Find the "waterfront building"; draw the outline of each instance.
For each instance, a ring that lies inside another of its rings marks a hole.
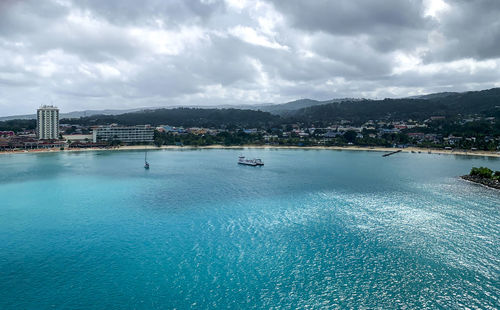
[[[14,131],[0,131],[0,137],[11,137],[15,135]]]
[[[44,105],[37,110],[37,135],[38,139],[43,140],[54,140],[59,138],[59,110],[57,107]]]
[[[126,143],[153,142],[154,128],[148,125],[139,125],[137,126],[107,126],[97,127],[93,128],[93,142],[106,141],[110,142],[113,141],[118,141]]]
[[[67,141],[68,142],[83,142],[81,141],[87,142],[91,142],[93,139],[93,135],[91,134],[72,134],[68,135],[63,135],[63,140]]]

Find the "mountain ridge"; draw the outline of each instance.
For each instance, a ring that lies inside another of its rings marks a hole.
[[[86,110],[61,113],[60,119],[69,119],[94,116],[98,115],[113,116],[143,111],[151,111],[163,109],[189,108],[198,109],[231,109],[250,110],[268,112],[276,115],[285,116],[290,116],[295,114],[301,110],[324,105],[347,103],[378,102],[386,100],[416,100],[415,103],[419,100],[423,100],[433,102],[439,102],[442,100],[452,100],[459,101],[459,98],[468,94],[496,90],[500,90],[500,88],[493,88],[488,90],[461,92],[442,92],[423,95],[405,97],[397,99],[388,98],[381,100],[358,98],[342,98],[326,100],[317,100],[305,98],[284,103],[272,104],[236,105],[212,106],[194,106],[180,105],[168,107],[154,107],[123,109]],[[0,117],[0,121],[5,121],[17,119],[27,120],[36,118],[36,114],[28,114],[26,115],[17,115]]]

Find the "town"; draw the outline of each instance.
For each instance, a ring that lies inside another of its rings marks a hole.
[[[500,137],[492,132],[492,128],[498,128],[495,117],[485,117],[474,115],[451,120],[444,116],[436,115],[420,121],[410,119],[404,120],[370,120],[360,123],[345,119],[336,122],[315,124],[300,122],[290,122],[285,119],[256,127],[247,127],[237,124],[206,127],[200,126],[187,127],[167,124],[143,124],[127,125],[112,123],[89,125],[82,119],[59,119],[59,108],[52,106],[42,106],[37,111],[36,122],[30,120],[5,122],[0,128],[0,151],[97,148],[111,148],[123,145],[145,145],[206,146],[213,145],[236,146],[255,145],[307,147],[316,146],[363,146],[373,147],[377,146],[401,148],[414,147],[433,149],[472,151],[480,150],[498,152],[500,148]]]

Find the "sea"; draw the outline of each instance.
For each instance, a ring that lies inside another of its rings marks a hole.
[[[459,179],[475,165],[500,170],[500,159],[494,158],[416,153],[400,153],[384,158],[380,152],[351,151],[262,149],[190,149],[148,151],[149,170],[144,170],[144,151],[103,151],[0,155],[0,309],[394,309],[498,309],[500,305],[500,192]],[[264,167],[241,166],[237,164],[239,154],[264,160]]]

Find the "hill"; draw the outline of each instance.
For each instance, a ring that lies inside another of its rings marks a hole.
[[[279,104],[274,104],[254,106],[250,109],[258,110],[266,112],[269,112],[273,114],[282,115],[286,116],[295,111],[305,108],[332,103],[338,102],[349,101],[358,101],[361,99],[355,99],[349,98],[351,99],[345,98],[347,99],[334,99],[323,101],[314,100],[310,99],[303,99],[292,101],[287,103]]]
[[[337,99],[322,101],[303,99],[282,104],[270,105],[260,105],[236,108],[176,108],[122,110],[85,111],[61,114],[61,123],[92,125],[115,123],[126,125],[145,124],[157,125],[164,124],[179,126],[225,127],[229,126],[248,127],[260,127],[285,123],[300,122],[321,122],[328,123],[345,119],[359,123],[372,119],[405,120],[409,119],[423,120],[433,116],[445,116],[452,119],[457,116],[478,115],[487,117],[491,116],[500,118],[500,87],[487,90],[458,93],[451,92],[431,94],[422,96],[397,99],[371,100],[363,99]],[[0,129],[16,128],[34,128],[34,120],[4,121],[0,120]]]
[[[408,119],[423,120],[433,116],[438,116],[455,117],[458,115],[474,115],[491,116],[500,117],[500,87],[488,90],[460,93],[453,93],[446,96],[427,97],[431,99],[413,99],[409,98],[376,100],[346,101],[332,103],[300,109],[295,112],[291,117],[298,121],[310,122],[319,121],[329,122],[344,119],[350,120],[356,122],[363,122],[372,119],[404,120]]]
[[[117,109],[93,110],[76,111],[65,113],[61,113],[60,118],[65,119],[85,117],[89,117],[97,115],[119,115],[127,113],[138,112],[148,110],[171,109],[181,108],[200,109],[227,109],[250,110],[269,112],[274,114],[283,115],[307,107],[342,101],[354,101],[359,99],[334,99],[325,101],[321,101],[309,99],[301,99],[285,103],[277,104],[236,105],[212,106],[201,106],[181,105],[165,107],[151,108]],[[22,115],[6,116],[0,117],[0,121],[17,120],[23,120],[36,119],[36,114],[28,114],[26,115]]]
[[[91,110],[77,111],[65,113],[60,113],[60,118],[77,118],[96,115],[116,115],[144,110],[146,108],[135,108],[133,109],[123,109],[125,110],[117,109],[95,110]],[[36,114],[28,114],[26,115],[20,115],[8,116],[0,117],[0,121],[19,120],[25,120],[36,119]]]
[[[430,94],[407,97],[405,98],[410,99],[434,99],[446,97],[453,95],[456,95],[461,93],[455,92],[441,92],[439,93],[434,93]]]
[[[173,109],[165,109],[147,110],[111,116],[107,115],[97,115],[75,119],[65,119],[60,121],[63,123],[89,125],[97,125],[115,123],[123,125],[149,124],[155,126],[165,124],[173,126],[198,127],[218,127],[218,128],[235,126],[242,127],[260,127],[269,125],[279,121],[280,117],[266,112],[250,110],[232,109],[211,109],[189,108],[177,108]]]

